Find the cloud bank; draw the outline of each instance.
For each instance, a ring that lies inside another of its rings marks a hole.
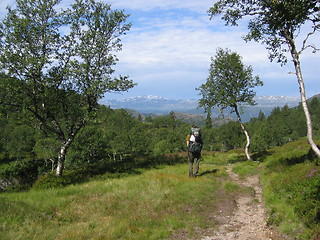
[[[247,32],[246,24],[235,27],[225,27],[223,21],[218,18],[210,20],[207,12],[215,1],[209,0],[187,0],[183,1],[177,0],[108,0],[112,8],[124,9],[125,13],[130,14],[128,21],[132,23],[132,29],[122,38],[123,50],[117,53],[119,61],[116,67],[117,74],[128,75],[139,85],[123,95],[107,94],[107,98],[133,97],[139,95],[156,95],[169,98],[184,99],[199,98],[198,93],[195,89],[205,82],[209,72],[210,62],[218,47],[236,52],[242,56],[244,64],[253,66],[254,75],[259,75],[265,85],[257,89],[257,95],[275,95],[298,96],[299,90],[295,76],[287,73],[294,71],[293,64],[289,61],[287,65],[283,67],[276,63],[270,63],[267,51],[261,44],[253,42],[245,43],[242,38]],[[306,52],[301,56],[307,91],[310,96],[319,93],[319,80],[320,70],[318,66],[319,62],[319,53],[313,54]],[[0,6],[12,4],[13,0],[2,0]],[[63,5],[71,4],[69,0],[62,0]]]

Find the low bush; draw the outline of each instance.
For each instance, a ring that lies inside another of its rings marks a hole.
[[[44,175],[38,178],[35,182],[32,187],[34,189],[42,189],[59,188],[67,186],[73,184],[81,183],[85,181],[89,178],[88,174],[86,170],[65,170],[62,176],[56,176],[54,172],[51,172]]]
[[[34,182],[38,176],[38,167],[41,162],[42,161],[24,159],[19,161],[14,161],[7,163],[2,164],[0,167],[0,191],[20,191],[24,190],[29,189]]]

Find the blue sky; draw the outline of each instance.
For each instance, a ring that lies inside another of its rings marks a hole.
[[[291,60],[286,66],[282,67],[277,63],[269,61],[265,47],[258,43],[254,42],[245,43],[241,38],[247,31],[246,25],[240,25],[236,27],[225,27],[223,21],[218,18],[210,20],[206,12],[213,4],[215,0],[183,0],[108,0],[114,9],[124,9],[126,13],[131,15],[127,20],[133,24],[131,30],[122,38],[123,50],[117,54],[119,61],[116,67],[116,73],[128,76],[139,85],[122,94],[106,94],[105,99],[124,98],[145,95],[152,95],[175,99],[199,99],[200,97],[195,89],[205,82],[208,75],[211,59],[215,54],[217,48],[229,49],[241,55],[245,64],[253,66],[254,74],[259,76],[264,83],[263,87],[256,88],[257,95],[270,95],[299,96],[299,87],[295,75],[287,73],[295,71]],[[320,86],[319,82],[320,74],[320,52],[313,54],[309,51],[302,53],[301,59],[304,77],[308,98],[320,92]],[[5,6],[15,1],[9,0],[2,0],[0,4],[0,18],[4,15]],[[70,0],[62,0],[62,4],[69,4]],[[315,42],[319,41],[319,36],[310,40]]]

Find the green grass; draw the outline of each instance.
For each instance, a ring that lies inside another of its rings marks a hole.
[[[259,164],[258,162],[250,161],[242,161],[244,162],[239,162],[234,165],[233,170],[236,173],[241,177],[239,178],[244,178],[248,176],[248,175],[252,175],[260,173],[259,172],[259,167],[258,169]]]
[[[214,193],[217,186],[215,173],[212,165],[204,164],[200,169],[207,174],[195,179],[187,177],[188,165],[183,164],[146,171],[139,175],[115,179],[99,180],[58,189],[32,191],[20,193],[5,193],[0,195],[0,239],[16,239],[58,239],[146,239],[165,239],[174,231],[180,229],[186,229],[191,236],[195,233],[196,228],[203,228],[212,227],[214,223],[206,218],[208,209],[213,209],[216,200]]]
[[[200,165],[200,172],[201,176],[194,179],[188,177],[188,163],[171,166],[165,166],[147,170],[140,169],[134,173],[112,178],[107,174],[89,182],[66,187],[46,190],[41,189],[18,193],[0,193],[0,240],[51,239],[59,240],[104,239],[167,239],[173,234],[188,233],[182,239],[199,237],[202,229],[215,228],[213,217],[217,206],[223,202],[232,201],[234,195],[249,191],[232,182],[226,171],[226,165],[234,163],[233,170],[243,178],[253,174],[260,174],[264,197],[268,215],[268,223],[290,238],[302,240],[316,239],[320,234],[320,168],[315,161],[308,158],[308,152],[310,148],[305,140],[300,140],[256,154],[255,158],[258,162],[244,161],[242,152],[236,151],[206,155]]]
[[[243,159],[243,151],[239,152],[234,150],[226,153],[222,152],[216,152],[212,153],[209,155],[205,155],[205,162],[207,163],[211,163],[220,166],[226,165],[228,163],[233,163],[239,161],[239,159]]]
[[[290,143],[283,146],[274,148],[270,150],[263,160],[262,182],[264,189],[264,196],[267,208],[269,212],[269,224],[275,225],[283,233],[294,239],[299,239],[304,240],[315,239],[320,236],[320,168],[316,165],[316,161],[308,159],[308,152],[310,148],[305,139]]]

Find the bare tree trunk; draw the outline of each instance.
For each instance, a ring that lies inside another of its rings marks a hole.
[[[57,166],[56,170],[56,174],[57,176],[61,176],[64,169],[64,165],[66,157],[67,151],[74,139],[76,135],[79,131],[84,125],[84,122],[80,122],[76,127],[72,128],[68,134],[68,138],[65,140],[63,139],[63,135],[61,135],[62,143],[59,151],[58,158]]]
[[[53,173],[55,166],[55,160],[53,159],[49,159],[51,162],[51,170]]]
[[[238,121],[246,137],[246,143],[245,150],[245,154],[248,160],[252,160],[250,154],[249,155],[250,141],[250,137],[243,123],[242,122],[237,106],[233,107],[235,108],[236,116],[237,114]]]
[[[313,130],[311,117],[308,108],[306,95],[304,82],[301,70],[301,67],[299,58],[299,54],[296,49],[294,41],[290,36],[291,35],[285,35],[285,36],[287,40],[288,44],[294,64],[296,72],[294,73],[296,74],[300,90],[301,102],[303,110],[305,114],[307,127],[307,138],[310,145],[313,151],[314,151],[318,158],[320,158],[320,151],[313,139]]]
[[[64,165],[66,157],[67,151],[73,139],[70,139],[70,137],[67,141],[63,142],[60,148],[58,156],[58,160],[57,164],[56,173],[57,176],[61,176],[64,169]]]

